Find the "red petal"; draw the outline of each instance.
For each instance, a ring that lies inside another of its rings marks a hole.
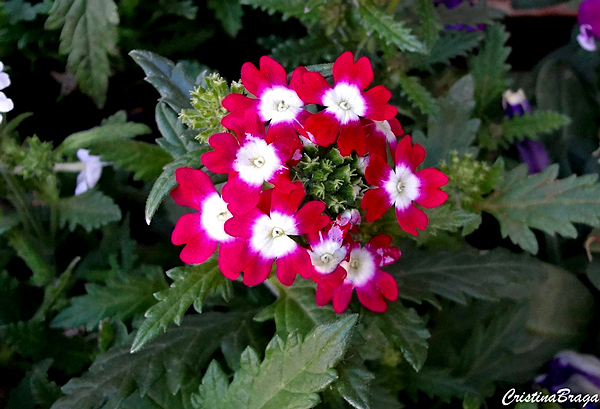
[[[314,140],[317,145],[325,147],[329,146],[335,142],[338,135],[339,127],[339,123],[333,114],[326,111],[322,111],[307,118],[304,127],[306,132],[312,134]]]
[[[305,191],[301,182],[298,181],[294,183],[295,189],[288,193],[284,193],[275,189],[273,190],[271,200],[271,206],[270,208],[271,212],[277,212],[289,215],[293,215],[297,210],[305,195]]]
[[[291,180],[289,174],[289,169],[286,168],[285,170],[276,172],[271,179],[268,180],[268,182],[273,184],[276,189],[281,192],[287,194],[294,190],[296,186]]]
[[[299,246],[298,245],[295,251],[283,257],[279,257],[276,262],[276,276],[281,283],[286,286],[291,286],[295,279],[297,273],[308,279],[312,274],[312,266],[310,261],[310,257],[305,249]]]
[[[270,57],[266,56],[262,56],[260,60],[260,69],[264,76],[267,80],[269,86],[277,85],[286,86],[287,82],[287,76],[284,67]]]
[[[260,284],[268,277],[272,269],[273,260],[267,260],[263,259],[259,256],[256,256],[249,264],[244,270],[243,283],[248,286],[252,286]]]
[[[400,164],[404,164],[410,168],[414,172],[418,165],[422,163],[425,157],[425,151],[423,147],[419,144],[412,145],[411,135],[406,135],[401,139],[396,148],[395,154],[395,158],[394,162],[396,165]]]
[[[261,186],[248,185],[240,178],[238,173],[231,173],[228,182],[222,187],[222,196],[224,201],[228,204],[227,207],[232,214],[236,215],[245,213],[258,205],[260,198],[260,194]]]
[[[351,299],[353,290],[353,286],[349,283],[344,283],[334,291],[333,300],[333,307],[336,313],[342,313],[347,307]]]
[[[307,103],[322,104],[322,99],[325,92],[331,89],[331,87],[320,73],[314,72],[307,72],[302,77],[302,83],[297,84],[293,84],[294,89],[301,100]]]
[[[373,311],[378,312],[383,312],[387,310],[387,305],[381,294],[377,290],[375,286],[372,282],[368,282],[367,284],[361,287],[356,288],[359,301],[367,308]]]
[[[238,237],[246,239],[250,238],[252,234],[252,228],[254,223],[256,219],[265,214],[256,208],[255,208],[244,214],[240,215],[235,215],[229,219],[225,222],[224,227],[225,232],[231,236]]]
[[[296,214],[298,234],[304,234],[316,232],[322,229],[329,224],[330,220],[328,216],[320,214],[325,210],[326,206],[323,202],[317,201],[312,201],[305,204]]]
[[[291,76],[290,84],[290,88],[295,90],[297,87],[302,85],[304,81],[303,78],[304,74],[308,73],[308,71],[305,67],[301,66],[302,67],[297,67],[293,72]]]
[[[246,242],[244,239],[236,238],[236,239],[220,244],[219,249],[219,255],[218,264],[220,269],[225,276],[230,279],[235,280],[249,263],[249,258],[247,252],[248,252]]]
[[[369,59],[366,57],[361,57],[355,64],[353,54],[348,51],[342,54],[335,62],[332,69],[334,79],[336,84],[340,82],[345,81],[357,85],[362,92],[373,80],[373,71]]]
[[[379,292],[386,298],[391,301],[396,301],[398,294],[398,286],[395,280],[391,275],[386,272],[380,271],[380,277],[378,278],[376,286]]]
[[[257,112],[256,106],[257,107],[259,101],[256,99],[251,99],[244,95],[236,93],[233,93],[228,95],[224,98],[221,105],[232,113],[226,117],[226,118],[232,115],[239,118],[243,118],[245,112],[249,110]],[[223,126],[230,128],[222,122]],[[224,117],[223,121],[225,121]]]
[[[365,217],[367,222],[371,222],[376,220],[383,216],[383,215],[392,205],[391,199],[384,189],[378,188],[369,190],[365,193],[361,202],[361,208],[368,210]]]
[[[209,195],[216,193],[214,186],[208,175],[202,171],[186,167],[178,168],[175,172],[175,179],[180,184],[171,191],[171,195],[178,205],[191,207],[197,210],[201,210],[203,200]]]
[[[418,233],[416,229],[423,230],[427,227],[428,221],[427,215],[421,210],[411,203],[407,208],[402,211],[396,209],[396,213],[397,219],[401,228],[408,233],[417,237]]]
[[[204,153],[201,157],[201,161],[206,168],[215,173],[229,173],[233,171],[233,164],[236,159],[236,155],[239,148],[239,144],[236,138],[229,133],[219,133],[211,136],[208,141],[209,143],[215,150]]]
[[[370,158],[369,163],[365,170],[365,176],[368,183],[375,186],[382,186],[390,177],[392,170],[388,165],[384,158],[378,155]]]
[[[360,121],[351,121],[340,126],[340,133],[337,141],[341,156],[349,156],[353,150],[360,156],[364,156],[366,152],[366,137],[362,127]]]
[[[422,206],[428,208],[432,208],[440,205],[444,203],[448,197],[446,193],[438,189],[441,186],[445,185],[448,181],[447,176],[438,170],[431,168],[419,170],[415,175],[421,180],[420,196],[415,201]]]
[[[316,304],[319,306],[323,306],[327,304],[333,297],[334,287],[328,284],[324,283],[325,284],[318,284],[316,290]]]
[[[198,264],[207,260],[215,251],[218,243],[209,237],[203,229],[201,225],[201,213],[193,213],[182,216],[177,223],[171,237],[172,243],[176,245],[187,244],[180,253],[180,257],[182,261],[188,264]]]

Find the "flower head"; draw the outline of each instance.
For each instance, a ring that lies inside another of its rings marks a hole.
[[[298,96],[295,91],[287,86],[287,78],[285,70],[279,63],[266,55],[260,58],[260,68],[258,69],[252,64],[248,62],[243,65],[241,71],[241,79],[244,86],[251,94],[256,95],[255,100],[240,94],[230,94],[223,101],[223,106],[232,112],[222,120],[225,127],[229,127],[234,118],[243,119],[247,112],[253,112],[265,123],[269,123],[268,133],[272,138],[283,137],[297,138],[296,132],[302,125],[309,113],[303,109],[304,103]],[[299,82],[303,74],[307,72],[306,68],[300,66],[292,73],[291,84]]]
[[[366,138],[360,122],[361,117],[368,118],[372,120],[381,121],[392,119],[397,114],[397,109],[387,103],[391,97],[390,91],[380,85],[364,91],[373,79],[373,73],[370,62],[366,57],[362,57],[355,64],[352,52],[344,52],[335,62],[333,66],[334,86],[330,86],[322,75],[316,72],[307,72],[302,77],[302,82],[293,85],[300,98],[306,102],[322,105],[325,109],[307,119],[304,127],[307,133],[313,137],[315,143],[321,146],[328,146],[337,141],[341,154],[347,157],[353,150],[362,157],[366,152]]]
[[[225,231],[232,236],[243,238],[247,241],[249,265],[244,269],[244,285],[254,285],[262,283],[270,273],[273,264],[276,260],[276,275],[281,283],[290,286],[298,273],[306,279],[311,276],[310,257],[306,249],[300,246],[292,237],[307,234],[316,233],[329,223],[329,217],[321,214],[325,209],[325,204],[318,201],[311,201],[299,208],[305,196],[305,191],[300,182],[295,182],[295,189],[288,193],[283,193],[276,189],[262,191],[259,205],[246,213],[234,216],[225,223]],[[246,200],[239,192],[236,201]]]
[[[407,135],[399,143],[395,151],[394,159],[395,169],[391,169],[385,160],[377,155],[372,156],[366,169],[365,175],[368,182],[376,187],[366,192],[361,203],[361,207],[367,210],[366,217],[367,221],[373,221],[379,219],[393,204],[395,208],[397,219],[401,228],[405,231],[415,236],[418,234],[416,229],[424,230],[429,222],[425,213],[415,206],[414,202],[426,208],[439,207],[447,198],[447,194],[438,189],[448,182],[448,178],[441,172],[433,168],[428,168],[416,171],[417,166],[421,164],[425,156],[425,152],[422,146],[418,144],[412,145],[411,137]]]
[[[189,168],[180,168],[174,174],[179,185],[171,191],[171,195],[177,204],[194,208],[197,212],[186,214],[179,219],[172,234],[172,242],[176,245],[186,244],[180,253],[181,260],[189,264],[198,264],[207,260],[215,251],[219,244],[219,266],[224,275],[234,280],[246,265],[244,240],[233,237],[226,233],[224,229],[225,222],[232,217],[226,204],[216,190],[208,175],[202,171]]]
[[[596,51],[596,45],[595,40],[600,38],[600,0],[585,0],[580,5],[578,11],[578,23],[580,27],[580,34],[576,37],[581,47],[588,51]]]
[[[78,149],[76,154],[78,158],[85,166],[84,168],[77,176],[75,195],[79,195],[94,187],[100,179],[103,167],[109,165],[110,163],[100,161],[100,156],[92,155],[89,154],[89,150],[85,149]]]
[[[0,92],[0,112],[5,113],[9,112],[14,108],[14,104],[12,100],[6,96],[3,92]],[[0,90],[8,87],[11,83],[10,79],[7,73],[3,72],[4,66],[0,61]],[[2,121],[4,117],[0,116],[0,124]]]
[[[374,121],[367,119],[361,119],[365,133],[368,135],[367,140],[367,149],[370,154],[377,154],[383,158],[387,158],[387,146],[389,145],[393,153],[398,143],[398,137],[404,134],[404,132],[400,123],[397,118],[391,118],[393,119],[382,121]]]
[[[289,169],[286,165],[286,161],[290,159],[295,149],[295,141],[291,138],[271,139],[265,136],[264,126],[253,112],[249,112],[243,120],[232,120],[229,125],[236,131],[237,139],[231,133],[219,133],[209,137],[209,144],[215,149],[202,155],[202,162],[211,172],[229,174],[228,182],[222,189],[223,198],[228,204],[230,210],[234,213],[243,213],[253,208],[258,204],[263,183],[268,182],[284,192],[289,192],[295,188],[288,176]],[[236,200],[242,196],[244,200]]]
[[[520,157],[523,162],[527,163],[530,173],[538,173],[550,165],[550,161],[548,153],[544,146],[543,142],[538,140],[533,140],[529,138],[524,138],[524,140],[515,143],[517,149]],[[533,110],[522,89],[515,92],[508,90],[504,92],[502,98],[502,106],[508,118],[511,119],[515,116],[522,116],[525,114],[531,114]]]
[[[393,263],[400,257],[400,251],[395,247],[391,247],[391,237],[383,234],[375,235],[363,248],[358,242],[350,242],[348,258],[340,264],[346,273],[344,277],[336,275],[321,277],[317,280],[317,305],[323,305],[333,299],[333,309],[338,313],[343,312],[347,307],[351,299],[353,291],[356,290],[359,301],[366,307],[376,312],[383,312],[388,308],[385,299],[395,301],[398,294],[397,284],[392,276],[380,269],[380,267]]]
[[[569,388],[572,394],[600,394],[600,361],[596,356],[581,354],[573,351],[567,350],[559,353],[548,364],[546,374],[539,376],[535,379],[536,383],[550,392],[555,393],[560,389],[565,388]]]

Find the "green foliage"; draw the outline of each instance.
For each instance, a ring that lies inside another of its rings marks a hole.
[[[242,27],[243,10],[240,3],[236,0],[209,0],[207,4],[210,9],[214,10],[215,16],[221,23],[224,29],[230,36],[235,37]]]
[[[34,362],[38,362],[51,357],[54,361],[53,365],[71,375],[80,371],[91,361],[91,347],[80,337],[66,338],[61,331],[47,329],[42,321],[33,321],[11,323],[0,326],[0,341],[5,344],[15,353]],[[70,351],[66,355],[65,351]]]
[[[99,108],[104,107],[110,73],[109,55],[116,53],[117,29],[119,18],[114,0],[56,0],[53,5],[45,26],[50,29],[57,29],[62,27],[59,51],[62,54],[68,54],[67,69],[76,74],[79,88],[91,97]]]
[[[474,84],[472,76],[468,75],[458,80],[451,88],[446,96],[437,100],[441,112],[439,117],[429,117],[427,128],[427,137],[420,131],[413,132],[414,142],[424,145],[427,155],[422,166],[429,167],[438,165],[441,160],[449,160],[450,152],[455,151],[461,154],[476,152],[476,148],[471,147],[480,124],[480,120],[476,118],[471,119],[471,113],[476,104],[473,99],[474,91]]]
[[[371,385],[376,376],[368,370],[360,356],[356,352],[351,350],[352,354],[340,362],[336,367],[338,374],[338,379],[332,385],[344,399],[353,407],[357,409],[369,409],[371,406]]]
[[[54,401],[58,399],[62,394],[58,385],[54,382],[49,380],[47,373],[52,364],[52,359],[46,359],[33,366],[31,370],[24,377],[16,388],[11,391],[7,405],[7,409],[29,409],[34,408],[49,409]]]
[[[538,229],[550,235],[557,233],[566,237],[577,237],[577,231],[572,223],[582,223],[592,226],[598,226],[600,214],[600,186],[597,182],[597,175],[570,176],[564,179],[557,180],[559,168],[557,164],[551,165],[540,173],[528,175],[527,165],[523,164],[509,172],[499,183],[494,192],[481,203],[481,209],[491,214],[498,219],[503,237],[509,237],[511,241],[532,254],[536,254],[538,250],[538,242],[531,228]]]
[[[125,122],[125,114],[122,110],[110,117],[102,124],[89,130],[75,133],[69,136],[55,149],[55,153],[60,154],[68,154],[76,152],[79,148],[89,148],[95,145],[105,143],[118,144],[125,140],[131,139],[137,136],[150,133],[151,129],[147,125],[130,122]]]
[[[502,93],[506,90],[508,84],[505,77],[511,66],[505,63],[512,49],[504,45],[509,37],[503,26],[497,24],[486,27],[486,36],[479,50],[478,54],[470,59],[470,73],[472,74],[474,83],[474,94],[476,103],[475,112],[480,115],[489,107],[493,104],[499,104]]]
[[[8,16],[8,23],[12,25],[22,21],[33,21],[39,15],[46,14],[50,11],[51,4],[49,1],[45,1],[35,4],[22,0],[7,0],[2,6],[2,12]]]
[[[522,255],[516,255],[506,250],[496,249],[481,253],[474,250],[449,252],[444,250],[433,250],[426,251],[414,249],[403,251],[402,262],[392,265],[388,271],[397,279],[400,297],[416,302],[428,301],[436,305],[440,305],[432,293],[460,304],[466,304],[469,297],[488,300],[496,300],[502,297],[511,296],[503,293],[505,286],[522,284],[540,279],[542,272],[541,263],[535,259]]]
[[[112,222],[119,221],[122,216],[119,206],[114,202],[112,198],[96,190],[89,190],[79,195],[59,199],[55,204],[55,209],[58,214],[58,223],[61,228],[67,226],[72,232],[78,226],[83,227],[88,232],[94,229],[105,225]]]
[[[394,44],[401,51],[405,51],[425,53],[425,45],[414,35],[410,29],[406,27],[404,23],[396,20],[391,16],[382,11],[370,0],[359,0],[359,13],[361,18],[361,22],[368,34],[375,33],[387,44]]]
[[[317,325],[333,320],[337,315],[330,306],[318,307],[315,302],[315,291],[316,285],[312,282],[308,280],[296,280],[292,286],[287,287],[273,282],[278,293],[278,297],[276,301],[261,311],[255,318],[257,321],[264,321],[274,317],[278,336],[285,338],[291,333],[296,332],[305,335]]]
[[[254,311],[238,312],[231,311],[227,313],[211,312],[186,318],[179,326],[173,328],[137,353],[131,353],[128,345],[116,347],[98,356],[88,371],[79,378],[73,378],[62,387],[64,397],[55,402],[52,409],[95,409],[105,404],[113,404],[137,391],[142,397],[154,390],[164,390],[174,395],[205,367],[213,353],[219,348],[221,341],[231,330],[239,325]]]
[[[272,37],[262,41],[262,44],[271,48],[273,58],[289,69],[302,65],[322,63],[324,61],[333,61],[339,56],[339,46],[317,30],[311,30],[307,36],[299,39],[294,38],[283,40],[279,38]]]
[[[450,59],[460,56],[465,56],[478,45],[483,35],[479,32],[455,31],[446,31],[441,33],[437,40],[433,45],[430,52],[423,60],[417,59],[420,65],[424,67],[429,68],[437,64],[447,64]]]
[[[146,142],[138,141],[127,140],[116,143],[104,143],[94,144],[91,148],[91,153],[100,155],[103,161],[107,161],[134,173],[134,179],[141,180],[155,181],[159,177],[162,172],[164,167],[172,161],[172,157],[160,147]]]
[[[354,314],[328,324],[319,325],[304,337],[296,333],[290,334],[285,342],[277,334],[267,346],[263,361],[259,363],[259,357],[255,351],[249,348],[243,353],[240,370],[236,372],[230,385],[225,374],[214,361],[210,364],[201,384],[198,394],[193,396],[192,402],[195,408],[228,409],[234,407],[253,409],[282,408],[312,408],[319,402],[318,393],[334,381],[337,375],[333,368],[342,357],[348,345],[351,332],[357,320]]]
[[[0,271],[0,325],[17,321],[21,312],[19,308],[20,304],[20,298],[21,294],[18,280],[10,276],[7,271]]]
[[[532,139],[537,139],[540,134],[550,133],[570,123],[570,119],[566,116],[553,111],[537,111],[531,114],[527,113],[522,116],[516,116],[511,119],[504,118],[501,124],[505,140],[510,143],[516,140],[522,141],[525,137]]]
[[[283,20],[293,17],[299,18],[308,23],[313,23],[319,18],[319,6],[325,4],[326,0],[311,0],[307,1],[303,0],[292,0],[283,2],[278,0],[242,0],[239,2],[243,5],[248,5],[256,8],[260,8],[271,14],[278,12],[283,14]]]
[[[401,351],[402,355],[411,366],[417,371],[421,369],[427,357],[428,344],[427,339],[431,336],[423,319],[414,309],[405,307],[399,300],[388,304],[388,308],[385,314],[379,314],[369,313],[368,315],[388,341]]]
[[[421,19],[420,25],[421,31],[421,36],[428,51],[432,51],[432,47],[437,41],[439,37],[439,32],[442,27],[439,21],[439,15],[436,11],[434,3],[427,0],[419,0],[416,7],[416,11]]]
[[[51,265],[48,263],[43,254],[40,253],[39,248],[33,240],[29,237],[19,228],[14,228],[9,231],[8,236],[9,243],[15,250],[19,256],[26,264],[33,273],[30,281],[35,285],[41,286],[49,283],[55,276],[55,272]]]
[[[164,332],[172,322],[180,324],[183,316],[189,307],[193,305],[196,311],[201,312],[205,298],[210,294],[219,292],[226,301],[232,296],[231,281],[222,275],[217,265],[216,252],[213,257],[202,264],[192,266],[178,267],[169,270],[166,274],[174,280],[169,289],[158,292],[154,295],[159,302],[150,308],[145,314],[146,318],[139,329],[131,347],[132,352],[137,352],[162,331]]]
[[[71,298],[70,306],[60,312],[52,321],[52,326],[56,328],[69,328],[84,325],[89,332],[95,329],[102,320],[108,317],[112,319],[116,318],[122,321],[136,316],[140,316],[155,303],[154,293],[163,289],[167,286],[162,269],[158,267],[147,266],[142,268],[144,272],[144,277],[128,276],[123,280],[116,278],[110,280],[103,286],[92,283],[86,283],[86,295]]]
[[[427,229],[419,234],[419,240],[426,242],[425,235],[431,235],[435,236],[439,231],[455,232],[462,228],[462,236],[467,235],[476,229],[481,222],[481,216],[479,213],[466,211],[460,208],[456,208],[451,202],[432,209],[427,209],[427,214],[429,222]]]
[[[164,199],[177,184],[175,177],[175,170],[181,167],[190,167],[198,169],[202,167],[200,160],[200,155],[209,150],[208,145],[202,149],[190,152],[165,166],[161,174],[156,180],[150,192],[146,201],[145,214],[145,219],[148,225]]]
[[[440,117],[440,110],[434,98],[428,90],[422,85],[417,77],[413,77],[400,74],[399,77],[399,84],[402,90],[402,94],[406,96],[422,113],[431,117]]]

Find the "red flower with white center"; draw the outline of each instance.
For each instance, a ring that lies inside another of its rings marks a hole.
[[[267,134],[277,138],[282,137],[297,138],[295,131],[301,129],[303,121],[310,115],[303,107],[305,103],[300,99],[295,91],[287,86],[287,76],[284,68],[274,60],[266,55],[260,58],[260,69],[256,68],[253,64],[248,62],[243,65],[241,71],[241,79],[244,86],[249,92],[257,97],[256,99],[249,98],[243,95],[234,93],[229,95],[223,100],[222,105],[231,112],[223,120],[223,125],[227,128],[233,118],[244,118],[246,112],[251,111],[257,114],[261,121],[269,124]],[[307,70],[303,67],[299,67],[292,73],[291,84],[299,83]]]
[[[262,283],[271,272],[272,265],[276,260],[276,275],[280,282],[287,286],[292,285],[297,273],[306,278],[310,278],[312,271],[310,257],[307,250],[299,245],[293,240],[292,236],[315,233],[325,227],[329,222],[329,217],[321,214],[325,209],[325,203],[318,201],[311,201],[298,209],[305,196],[305,191],[300,181],[296,182],[294,190],[287,194],[281,192],[276,189],[262,191],[259,205],[246,213],[234,216],[225,223],[225,230],[228,234],[245,239],[248,246],[248,256],[249,262],[244,271],[243,283],[247,285],[256,285]],[[242,201],[246,198],[239,194],[234,200]]]
[[[417,229],[424,230],[429,222],[425,213],[415,206],[414,202],[426,208],[431,208],[441,205],[447,198],[447,194],[438,188],[448,183],[448,177],[438,170],[433,168],[428,168],[416,171],[417,166],[421,164],[425,157],[425,149],[419,144],[412,145],[411,136],[407,135],[399,142],[394,154],[395,170],[391,169],[385,160],[377,155],[371,157],[365,172],[367,182],[377,187],[366,192],[363,197],[361,207],[367,210],[366,219],[369,222],[379,219],[391,206],[395,206],[396,216],[401,228],[409,234],[418,235]]]
[[[235,214],[243,213],[257,206],[260,199],[260,192],[264,182],[269,182],[284,193],[288,193],[295,188],[289,177],[289,169],[285,164],[291,157],[296,148],[295,143],[291,138],[282,138],[275,140],[264,136],[264,125],[254,113],[248,112],[243,122],[239,120],[231,121],[230,126],[236,132],[237,140],[231,133],[221,133],[210,136],[208,142],[215,150],[202,154],[201,160],[208,169],[216,173],[229,173],[229,178],[222,190],[223,199],[228,203],[228,209]]]
[[[214,252],[219,244],[219,254],[218,264],[224,275],[231,279],[235,279],[246,265],[246,245],[243,239],[232,237],[224,231],[224,222],[232,217],[226,204],[216,190],[208,175],[202,171],[184,167],[176,170],[175,177],[179,185],[171,191],[171,195],[177,204],[194,208],[197,212],[183,215],[178,221],[172,234],[172,243],[176,245],[186,244],[181,252],[180,257],[183,262],[190,264],[198,264],[207,260]]]
[[[398,119],[394,118],[384,121],[374,121],[363,118],[361,121],[364,130],[367,135],[367,150],[371,155],[375,154],[379,155],[383,158],[387,158],[387,146],[389,145],[391,149],[391,152],[394,152],[398,144],[398,137],[404,134],[403,129]]]
[[[307,239],[310,247],[309,252],[313,268],[318,277],[329,275],[335,271],[341,269],[340,264],[347,256],[348,250],[344,245],[344,241],[345,233],[340,226],[332,222],[326,231],[320,231],[316,233],[307,235]],[[345,276],[345,272],[341,271],[342,276]]]
[[[367,308],[376,312],[383,312],[388,308],[385,299],[392,301],[397,300],[398,292],[397,285],[393,277],[379,268],[392,263],[400,257],[400,251],[395,247],[390,247],[392,237],[382,234],[374,236],[364,248],[357,242],[351,243],[349,257],[340,264],[346,271],[346,277],[341,280],[337,277],[325,278],[318,283],[316,294],[316,303],[321,306],[333,299],[333,309],[338,313],[343,312],[347,307],[351,299],[353,291],[356,290],[359,301]]]
[[[313,103],[325,106],[324,110],[307,118],[304,126],[307,133],[312,135],[316,143],[321,146],[329,146],[337,140],[341,155],[348,156],[354,150],[362,157],[366,152],[366,138],[360,122],[362,116],[373,120],[382,121],[391,119],[397,114],[397,109],[387,103],[391,97],[390,91],[380,85],[363,92],[373,79],[373,72],[370,62],[367,57],[362,57],[355,64],[352,52],[345,52],[333,64],[334,87],[330,86],[322,75],[316,72],[308,72],[303,75],[301,83],[292,85],[301,99],[308,103]]]

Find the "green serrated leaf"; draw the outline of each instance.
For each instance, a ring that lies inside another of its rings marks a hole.
[[[66,198],[62,198],[55,203],[55,208],[58,213],[59,227],[64,227],[68,224],[69,229],[72,231],[78,226],[82,226],[88,232],[94,229],[105,225],[112,222],[119,221],[122,215],[119,207],[111,198],[96,190],[89,190],[80,195]]]
[[[538,111],[531,114],[526,113],[522,116],[516,116],[511,119],[504,118],[501,124],[505,139],[509,144],[517,140],[521,141],[526,137],[532,139],[537,139],[538,135],[550,133],[570,123],[570,119],[566,116],[556,112],[548,111]]]
[[[415,249],[403,252],[402,263],[396,263],[389,268],[389,272],[395,277],[398,283],[400,297],[419,302],[421,298],[426,298],[430,292],[460,304],[466,304],[469,297],[487,300],[495,300],[504,296],[504,289],[516,284],[522,284],[540,279],[543,274],[541,263],[535,259],[522,255],[518,255],[499,248],[485,252],[478,252],[473,249],[468,251],[447,252],[442,250],[426,251]]]
[[[425,322],[414,309],[406,307],[399,301],[388,304],[388,310],[383,314],[375,314],[369,313],[371,318],[379,328],[391,344],[398,348],[408,363],[418,372],[423,365],[427,356],[428,344],[427,340],[430,336]]]
[[[285,342],[276,334],[267,347],[264,360],[259,363],[257,354],[251,349],[247,349],[242,358],[242,367],[235,375],[232,383],[228,385],[226,379],[216,363],[211,365],[210,371],[205,376],[199,390],[193,401],[195,408],[229,409],[233,407],[244,409],[295,409],[311,408],[319,402],[318,393],[334,381],[338,374],[332,369],[342,357],[347,347],[351,333],[357,320],[357,315],[350,315],[331,323],[317,326],[303,338],[298,334],[291,334]]]
[[[209,150],[210,146],[205,146],[204,148],[194,151],[188,153],[176,160],[165,166],[162,173],[156,180],[150,192],[146,201],[145,214],[146,223],[149,224],[158,208],[164,199],[177,184],[175,177],[175,170],[181,167],[191,167],[199,170],[202,166],[200,160],[200,155]]]
[[[127,140],[116,144],[110,143],[95,144],[91,148],[92,153],[102,156],[102,160],[111,162],[125,169],[134,173],[134,179],[153,181],[159,177],[164,167],[172,161],[172,157],[160,147],[146,142]]]
[[[273,37],[262,41],[263,45],[271,48],[273,58],[289,69],[302,65],[308,65],[321,63],[324,61],[334,61],[339,55],[339,46],[333,42],[326,36],[316,30],[309,32],[307,36],[299,39],[292,38],[283,40],[283,39]]]
[[[59,50],[60,54],[68,54],[67,69],[76,74],[78,84],[81,90],[92,98],[98,107],[103,107],[106,99],[110,70],[109,55],[116,53],[117,33],[117,27],[119,23],[119,17],[116,4],[113,0],[58,0],[53,3],[45,26],[50,29],[57,29],[62,27]]]
[[[32,272],[33,274],[30,280],[35,286],[42,286],[47,284],[55,277],[56,273],[53,265],[46,260],[40,252],[38,247],[21,229],[13,228],[7,233],[9,245],[14,248],[18,255],[26,264]]]
[[[146,311],[146,319],[139,328],[131,348],[131,352],[137,352],[160,333],[165,331],[174,321],[178,326],[187,310],[192,304],[199,313],[205,299],[209,294],[218,292],[226,299],[230,298],[232,289],[230,280],[223,276],[218,267],[216,253],[211,258],[202,264],[193,266],[177,267],[168,271],[167,276],[178,276],[169,289],[158,292],[154,296],[159,302]]]
[[[93,128],[89,130],[75,133],[67,137],[54,151],[58,154],[68,154],[76,152],[79,148],[89,148],[97,144],[104,143],[120,143],[127,139],[131,139],[137,136],[151,133],[151,129],[146,125],[132,122],[124,123],[114,123],[110,122]]]
[[[447,31],[442,33],[438,39],[434,44],[425,62],[429,66],[441,63],[446,63],[452,58],[459,56],[465,56],[479,44],[483,35],[479,32],[455,31]]]
[[[242,22],[243,10],[239,1],[235,0],[217,1],[219,0],[208,0],[207,7],[215,11],[215,17],[220,21],[223,28],[231,37],[235,37],[242,27]]]
[[[180,112],[183,108],[191,108],[189,94],[196,83],[196,79],[191,75],[187,71],[182,63],[176,64],[170,60],[152,52],[141,50],[133,50],[129,54],[134,60],[144,71],[146,75],[145,80],[154,86],[160,94],[162,100],[171,106],[176,112]]]
[[[359,12],[361,19],[363,25],[368,34],[375,33],[384,41],[388,44],[393,44],[398,47],[401,51],[406,51],[422,53],[426,52],[425,45],[401,22],[396,20],[390,15],[382,11],[374,4],[369,0],[359,0]]]
[[[472,74],[474,82],[474,95],[476,103],[475,111],[479,116],[489,106],[496,103],[499,104],[502,93],[507,89],[508,84],[506,76],[511,66],[505,63],[511,51],[510,47],[504,46],[509,37],[509,33],[505,31],[504,26],[500,24],[486,26],[486,36],[479,50],[478,54],[470,59],[470,73]]]
[[[167,287],[161,267],[145,267],[147,275],[143,277],[128,277],[124,281],[117,279],[110,280],[105,286],[89,283],[85,284],[87,295],[75,297],[70,300],[70,306],[63,310],[53,319],[51,326],[57,328],[71,328],[85,325],[88,331],[97,328],[100,321],[107,317],[116,318],[123,321],[134,316],[142,314],[155,303],[154,293]]]
[[[400,74],[398,78],[400,87],[403,95],[404,95],[424,114],[429,116],[438,117],[440,116],[440,108],[437,106],[436,101],[429,91],[422,85],[417,77]]]
[[[449,160],[451,152],[455,151],[460,154],[469,153],[476,153],[477,149],[471,146],[476,136],[480,123],[480,119],[471,119],[471,113],[475,105],[473,98],[474,88],[473,77],[467,75],[458,80],[449,91],[446,97],[438,99],[438,104],[440,108],[440,116],[436,118],[430,115],[428,122],[427,137],[420,131],[413,132],[414,141],[423,145],[427,153],[422,166],[429,167],[438,165],[441,160]]]
[[[50,9],[48,2],[44,2],[33,5],[29,2],[22,0],[7,0],[2,7],[2,12],[8,16],[8,23],[12,25],[22,21],[34,21],[38,14],[46,14]]]
[[[269,14],[273,14],[277,12],[282,13],[284,21],[290,17],[295,17],[307,23],[314,23],[320,17],[318,6],[325,2],[322,0],[289,0],[284,2],[277,0],[242,0],[239,2],[243,5],[247,5],[267,11]]]
[[[344,399],[353,407],[357,409],[371,409],[371,382],[375,379],[375,375],[368,370],[364,363],[363,359],[356,353],[336,366],[336,370],[338,373],[338,379],[332,385]]]
[[[469,226],[469,230],[474,226],[476,227],[481,221],[481,214],[476,213],[454,208],[451,204],[445,204],[435,208],[425,210],[429,220],[429,222],[427,231],[430,231],[430,233],[435,234],[435,230],[441,230],[455,232],[462,228]]]
[[[481,203],[481,209],[491,214],[498,219],[503,237],[509,237],[511,241],[532,254],[536,254],[538,250],[538,242],[531,228],[538,229],[550,235],[557,234],[573,238],[578,235],[573,223],[583,223],[594,227],[600,225],[600,186],[597,182],[597,175],[572,176],[557,181],[559,168],[558,164],[553,164],[538,174],[528,175],[527,165],[523,164],[508,173],[501,181],[494,192]]]
[[[160,146],[174,158],[176,159],[182,156],[188,152],[184,139],[181,137],[187,129],[179,117],[178,113],[174,111],[171,107],[164,102],[160,102],[156,105],[155,114],[155,119],[158,129],[162,136],[156,140],[157,144]],[[193,134],[189,136],[193,139]]]
[[[439,32],[442,27],[439,20],[439,15],[436,10],[434,2],[426,0],[419,0],[416,7],[416,10],[421,20],[420,24],[421,34],[424,43],[428,51],[431,51],[432,46],[435,44],[439,36]]]
[[[88,371],[79,378],[72,378],[62,389],[66,396],[60,399],[53,405],[51,409],[97,409],[107,402],[115,403],[137,391],[142,397],[156,390],[164,390],[173,395],[178,393],[189,380],[201,372],[214,352],[218,349],[222,339],[231,329],[239,325],[242,320],[249,318],[256,311],[235,312],[231,311],[227,313],[209,312],[199,315],[186,317],[178,327],[171,328],[168,333],[159,337],[139,352],[131,354],[129,346],[116,347],[98,356]]]
[[[278,299],[271,305],[267,309],[262,311],[256,319],[263,321],[268,318],[274,317],[278,336],[283,338],[287,337],[290,333],[295,332],[305,335],[317,325],[334,320],[337,315],[330,306],[318,307],[315,302],[315,290],[316,286],[311,280],[296,280],[292,286],[283,286],[273,282],[279,293]]]
[[[11,390],[9,396],[6,409],[29,409],[34,408],[49,409],[52,403],[62,396],[59,386],[55,382],[49,381],[47,373],[52,364],[52,359],[46,359],[34,365],[21,381],[17,387]]]

